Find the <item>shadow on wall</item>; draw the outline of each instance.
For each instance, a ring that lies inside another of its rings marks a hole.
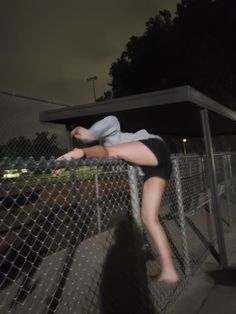
[[[156,313],[149,293],[146,269],[145,255],[142,251],[142,235],[137,226],[132,222],[128,220],[123,220],[116,226],[114,243],[108,252],[103,268],[100,289],[100,313],[103,314],[140,314],[154,314]]]

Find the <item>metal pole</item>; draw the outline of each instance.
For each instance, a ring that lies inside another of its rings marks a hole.
[[[201,193],[203,191],[205,186],[204,186],[203,171],[202,157],[199,156],[198,159],[198,172],[200,176],[200,189]]]
[[[220,263],[223,269],[227,267],[227,257],[225,243],[224,234],[221,215],[218,196],[217,189],[217,184],[215,167],[215,163],[213,154],[213,150],[211,137],[209,121],[208,114],[208,110],[204,108],[201,112],[201,116],[203,131],[205,147],[207,160],[209,181],[210,185],[212,204],[213,213],[215,222],[216,232],[220,258]]]
[[[97,218],[98,233],[99,232],[100,234],[101,230],[101,214],[100,201],[99,188],[99,184],[98,175],[96,172],[94,176],[95,181],[95,185],[96,201]]]
[[[184,208],[183,193],[182,189],[180,172],[179,165],[179,161],[176,157],[173,161],[173,172],[174,176],[173,176],[175,183],[176,195],[177,199],[178,217],[179,215],[180,230],[182,241],[184,256],[185,275],[189,276],[191,275],[191,273],[190,256],[189,251],[187,238],[186,229],[185,217]]]
[[[88,77],[87,82],[92,82],[93,92],[94,100],[96,103],[96,99],[95,84],[95,80],[97,80],[97,76],[94,76],[89,78]]]
[[[135,221],[140,229],[142,229],[142,224],[140,214],[140,204],[139,200],[138,183],[136,171],[136,168],[132,166],[128,165],[128,173],[130,190],[131,202],[132,210],[132,214],[134,218]]]
[[[94,80],[92,81],[93,89],[94,100],[96,103],[96,97],[95,84]]]
[[[230,174],[229,163],[228,154],[227,154],[223,156],[224,172],[224,178],[225,184],[224,182],[225,188],[226,198],[228,210],[228,214],[229,224],[230,228],[232,225],[232,219],[231,210],[230,193]]]

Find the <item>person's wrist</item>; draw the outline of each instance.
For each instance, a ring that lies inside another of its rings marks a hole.
[[[72,151],[75,152],[75,158],[84,158],[85,157],[85,153],[83,149],[77,148],[76,148]]]

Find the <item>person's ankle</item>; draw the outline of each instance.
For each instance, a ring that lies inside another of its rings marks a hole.
[[[158,281],[162,281],[168,283],[173,284],[177,283],[180,279],[178,273],[174,270],[169,270],[167,271],[162,272],[164,271],[162,271],[159,277]]]

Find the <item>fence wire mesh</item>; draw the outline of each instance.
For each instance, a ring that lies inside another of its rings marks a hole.
[[[172,156],[173,170],[172,176],[162,202],[160,218],[172,248],[174,262],[181,279],[177,286],[166,287],[155,279],[160,269],[160,264],[140,220],[140,213],[142,186],[142,177],[138,176],[137,169],[121,161],[92,159],[65,161],[41,158],[38,162],[32,158],[27,160],[20,158],[13,162],[10,158],[3,159],[0,165],[2,173],[0,191],[1,242],[0,247],[0,313],[78,313],[82,314],[131,313],[164,313],[178,297],[191,276],[199,266],[206,254],[213,251],[217,257],[216,236],[212,215],[211,198],[207,177],[205,156]],[[224,228],[228,230],[233,219],[233,206],[235,199],[236,153],[215,155],[218,193],[220,199]],[[66,170],[58,177],[53,176],[52,170],[59,167]],[[6,171],[17,170],[17,176],[9,178]]]

